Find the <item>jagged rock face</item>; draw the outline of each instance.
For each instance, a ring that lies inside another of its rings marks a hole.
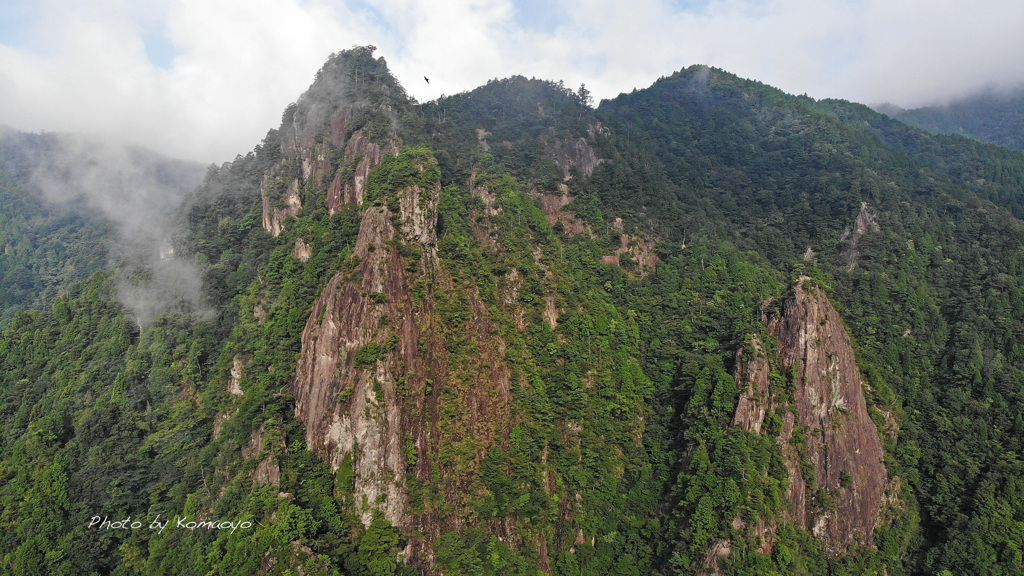
[[[378,144],[371,142],[366,138],[360,129],[352,134],[345,147],[344,158],[347,163],[359,159],[351,178],[340,169],[334,179],[328,192],[327,203],[329,212],[332,216],[346,203],[362,204],[366,183],[370,172],[380,165],[383,155],[387,153],[396,155],[400,152],[397,143],[391,141],[382,149]]]
[[[794,508],[795,518],[824,540],[827,553],[837,554],[853,543],[873,544],[873,531],[878,519],[882,496],[888,477],[882,461],[884,454],[876,427],[868,415],[861,379],[849,337],[837,312],[818,289],[804,289],[805,279],[801,279],[792,298],[785,303],[782,317],[772,322],[769,329],[777,336],[782,363],[793,369],[796,382],[794,396],[799,424],[804,431],[807,443],[806,456],[814,466],[816,483],[830,494],[839,493],[836,510],[813,518],[811,511]],[[845,488],[840,485],[845,472],[849,482]]]
[[[367,523],[372,519],[372,508],[379,508],[393,525],[406,527],[405,502],[406,447],[403,429],[399,383],[408,374],[432,373],[419,350],[421,331],[417,321],[425,312],[421,306],[414,303],[408,289],[411,282],[404,258],[388,242],[394,238],[423,245],[420,266],[434,266],[433,246],[440,189],[438,185],[421,199],[421,190],[416,185],[400,192],[402,230],[396,230],[387,206],[369,207],[365,210],[354,251],[360,263],[354,276],[341,272],[332,278],[315,305],[302,336],[302,345],[293,388],[296,401],[296,415],[306,426],[306,445],[337,469],[349,456],[356,479],[357,506],[366,501],[362,519]]]
[[[383,154],[398,154],[399,144],[392,139],[383,146],[365,136],[362,130],[351,131],[354,118],[367,115],[390,124],[391,134],[396,133],[398,115],[395,111],[410,103],[404,91],[390,75],[383,59],[373,59],[371,46],[332,56],[318,73],[313,84],[297,101],[286,109],[279,132],[282,151],[285,157],[275,169],[286,169],[288,178],[294,178],[288,190],[278,199],[267,198],[268,181],[264,180],[263,227],[276,237],[283,230],[285,218],[298,214],[302,207],[299,193],[307,184],[319,189],[329,185],[328,206],[331,216],[344,204],[350,202],[358,204],[362,203],[366,180],[370,172],[379,165]],[[378,72],[379,88],[389,95],[390,101],[373,103],[363,91],[355,89],[365,80],[366,73]],[[343,166],[336,166],[340,156],[345,162]]]
[[[579,138],[573,141],[564,141],[556,144],[553,152],[556,165],[561,169],[566,180],[570,179],[571,175],[570,170],[575,167],[586,177],[591,176],[601,161],[585,138]]]
[[[361,130],[355,131],[346,141],[344,136],[350,113],[341,113],[330,125],[325,142],[305,148],[296,148],[297,143],[293,143],[286,149],[286,154],[297,159],[302,178],[294,178],[276,205],[266,194],[270,177],[264,180],[263,205],[263,228],[276,237],[284,230],[284,222],[288,217],[298,215],[302,207],[300,191],[305,182],[313,181],[318,187],[329,178],[333,178],[328,191],[327,204],[330,216],[334,214],[345,204],[362,204],[366,183],[371,171],[379,166],[385,154],[399,154],[399,144],[391,140],[383,147],[367,139]],[[343,159],[346,163],[357,162],[351,173],[343,167],[338,168],[334,174],[330,174],[332,147],[340,149],[344,145]],[[287,164],[285,159],[279,167]]]
[[[411,184],[383,202],[366,203],[353,252],[353,267],[340,272],[330,279],[312,310],[301,338],[301,349],[292,388],[296,403],[296,415],[305,425],[307,447],[336,469],[348,465],[355,476],[354,501],[365,523],[372,521],[374,508],[406,535],[408,543],[404,557],[430,573],[437,573],[431,546],[445,533],[462,528],[474,515],[467,507],[472,495],[482,491],[476,468],[494,445],[507,440],[511,423],[511,371],[504,361],[506,346],[490,316],[491,312],[476,289],[464,292],[469,313],[466,336],[476,344],[475,354],[453,367],[435,307],[434,289],[453,291],[453,279],[441,263],[436,252],[440,182],[426,189]],[[421,501],[413,514],[407,503],[407,483],[411,477],[433,484],[448,504],[442,509]],[[468,469],[454,470],[438,446],[478,445]],[[439,397],[456,398],[460,409],[443,417],[440,412]],[[419,256],[410,256],[410,246],[418,247]],[[502,537],[510,538],[513,531],[509,528]],[[549,320],[557,321],[557,308]]]
[[[769,362],[756,340],[753,360],[741,365],[736,375],[743,391],[733,423],[750,431],[759,432],[766,412],[780,406],[784,408],[783,427],[779,439],[789,472],[789,496],[793,521],[822,540],[826,553],[832,556],[840,555],[852,544],[873,545],[873,531],[878,521],[888,475],[882,460],[884,455],[877,428],[869,417],[861,379],[849,337],[837,312],[818,288],[806,287],[807,277],[800,279],[791,298],[784,302],[781,315],[769,321],[769,332],[777,338],[781,363],[792,370],[795,387],[793,398],[796,415],[768,387]],[[823,510],[813,505],[812,496],[820,487],[836,502],[833,510]],[[791,442],[798,425],[806,440],[802,456]],[[814,481],[810,485],[801,474],[802,457],[813,467]]]
[[[302,179],[308,182],[312,182],[319,188],[323,186],[325,180],[331,176],[330,172],[331,164],[332,146],[329,142],[324,142],[319,144],[314,145],[299,152],[301,160]]]
[[[749,432],[760,433],[766,413],[771,403],[769,384],[770,367],[759,339],[755,336],[752,343],[753,359],[745,363],[738,361],[737,366],[736,380],[743,391],[738,402],[733,424]]]
[[[262,197],[262,216],[263,228],[276,237],[283,231],[285,219],[298,214],[302,207],[299,192],[299,181],[296,177],[290,184],[281,199],[283,206],[273,206],[269,197],[264,193]]]

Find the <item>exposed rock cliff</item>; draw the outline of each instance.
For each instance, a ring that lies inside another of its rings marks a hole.
[[[769,386],[770,367],[759,339],[755,336],[752,340],[752,349],[753,359],[745,363],[741,362],[737,363],[736,379],[742,392],[738,402],[733,424],[751,432],[760,433],[766,413],[772,402]]]
[[[302,207],[299,191],[299,178],[294,178],[291,182],[282,196],[278,199],[274,199],[268,193],[268,183],[265,181],[262,197],[262,214],[263,228],[276,237],[284,230],[284,221],[289,217],[297,215]]]
[[[236,354],[233,359],[233,365],[230,372],[230,377],[228,383],[228,393],[232,395],[236,395],[240,396],[245,394],[239,385],[244,373],[244,362],[240,355]]]
[[[253,432],[247,445],[242,448],[242,456],[246,459],[260,459],[258,463],[250,475],[257,484],[269,484],[275,487],[280,486],[280,466],[277,460],[278,453],[286,450],[285,443],[278,430],[272,429],[268,430],[266,424],[259,429]]]
[[[561,224],[563,231],[570,236],[574,236],[585,233],[591,234],[589,227],[573,212],[565,208],[575,199],[569,193],[569,188],[567,184],[562,183],[558,185],[559,194],[544,194],[534,190],[529,195],[539,201],[549,223],[553,226]]]
[[[302,238],[297,238],[292,251],[292,256],[303,262],[307,262],[312,256],[312,248]]]
[[[644,277],[655,270],[660,259],[655,252],[655,242],[640,235],[631,235],[627,233],[621,233],[619,239],[620,245],[612,254],[603,256],[601,261],[606,264],[614,264]],[[622,230],[621,218],[617,218],[612,227]]]
[[[881,230],[877,222],[878,212],[866,202],[862,201],[860,207],[856,220],[852,228],[846,228],[840,238],[840,242],[848,242],[848,247],[846,253],[848,263],[847,270],[852,271],[856,266],[859,260],[861,252],[859,245],[860,241],[867,233],[871,232],[876,233]]]
[[[300,194],[310,185],[319,190],[329,186],[327,205],[332,216],[345,203],[361,204],[368,174],[378,166],[386,153],[398,154],[397,131],[399,111],[410,102],[400,84],[389,74],[383,58],[373,59],[373,47],[363,47],[330,58],[306,92],[285,110],[277,136],[284,157],[263,182],[263,227],[277,237],[283,229],[285,219],[298,214],[302,207]],[[367,74],[373,77],[373,83],[367,83]],[[366,135],[364,129],[370,130],[373,136]]]
[[[455,367],[450,367],[445,339],[434,310],[434,289],[451,290],[451,280],[439,262],[435,246],[440,184],[436,181],[431,187],[407,186],[381,202],[366,203],[350,269],[338,273],[330,280],[315,304],[305,327],[293,386],[297,416],[306,426],[306,445],[336,468],[349,467],[355,476],[355,503],[368,525],[375,509],[409,537],[405,557],[432,570],[432,546],[444,533],[460,528],[472,514],[463,510],[467,498],[480,491],[474,470],[453,471],[437,446],[478,446],[477,466],[494,444],[504,440],[510,423],[510,371],[504,362],[504,344],[491,323],[487,307],[473,291],[466,295],[470,314],[466,324],[478,352]],[[430,502],[407,503],[409,478],[436,484],[447,509],[438,511]],[[456,399],[457,413],[441,416],[439,405],[441,395]],[[414,293],[414,286],[424,286],[426,291]]]
[[[348,141],[344,149],[344,164],[337,170],[328,192],[327,202],[329,213],[333,215],[339,210],[341,206],[348,203],[362,204],[366,183],[370,172],[379,165],[384,154],[388,153],[396,155],[400,152],[397,143],[390,141],[383,149],[377,144],[368,140],[361,130],[356,130]]]
[[[400,214],[393,215],[387,206],[372,206],[365,209],[354,252],[355,270],[339,272],[330,280],[313,310],[302,336],[302,347],[293,388],[296,401],[296,415],[305,423],[307,446],[337,468],[347,463],[356,474],[357,505],[361,503],[364,522],[369,523],[374,508],[381,510],[387,520],[398,526],[406,526],[405,500],[406,451],[401,408],[404,394],[414,393],[406,375],[415,374],[425,381],[427,374],[434,374],[428,359],[419,351],[421,331],[418,321],[427,311],[410,296],[411,275],[406,259],[398,252],[393,239],[422,246],[418,267],[428,269],[435,266],[433,248],[440,185],[422,192],[417,185],[399,191]],[[397,230],[392,217],[398,216],[402,227]]]
[[[601,162],[596,153],[584,137],[573,140],[566,140],[556,143],[552,151],[555,162],[562,172],[565,180],[569,180],[572,175],[570,171],[574,168],[578,169],[582,175],[589,177]]]
[[[780,363],[792,371],[794,386],[791,411],[789,401],[769,386],[769,363],[761,344],[755,340],[752,360],[740,364],[736,376],[742,391],[733,424],[759,433],[767,411],[782,407],[783,427],[779,439],[789,473],[790,515],[797,525],[809,530],[823,542],[827,554],[836,556],[853,544],[873,545],[873,531],[878,521],[888,474],[882,462],[883,452],[877,428],[869,417],[861,379],[849,337],[837,312],[818,288],[810,286],[809,278],[801,277],[792,294],[782,305],[780,316],[768,320],[769,332],[777,339]],[[808,476],[802,472],[802,462],[814,472]],[[803,438],[803,443],[792,441],[795,436]]]

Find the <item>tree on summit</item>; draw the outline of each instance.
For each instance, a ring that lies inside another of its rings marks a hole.
[[[590,91],[586,88],[585,83],[581,83],[581,85],[577,93],[576,97],[579,103],[586,107],[591,108],[593,104],[593,98]]]

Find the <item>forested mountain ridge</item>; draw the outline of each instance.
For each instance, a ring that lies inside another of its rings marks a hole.
[[[109,274],[96,276],[54,300],[50,311],[17,314],[0,336],[0,510],[2,567],[14,573],[265,573],[842,574],[1016,573],[1022,566],[1020,475],[1022,298],[1020,292],[1024,156],[993,146],[925,134],[855,104],[795,97],[714,69],[695,66],[592,109],[586,91],[517,76],[423,105],[412,101],[369,47],[334,54],[311,86],[253,152],[213,170],[177,211],[173,258],[201,270],[202,304],[138,324],[112,301],[121,288]],[[89,525],[93,517],[150,521],[159,514],[169,528],[108,530]],[[173,523],[179,518],[249,524],[245,529],[187,529]]]
[[[1016,150],[1024,150],[1024,88],[1018,88],[1007,93],[983,93],[939,106],[929,106],[911,109],[904,109],[892,106],[879,106],[878,110],[904,122],[938,134],[956,134],[999,145]]]

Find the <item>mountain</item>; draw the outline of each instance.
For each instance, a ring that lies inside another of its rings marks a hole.
[[[0,256],[0,319],[9,320],[16,311],[50,304],[59,295],[98,271],[107,268],[114,257],[123,260],[138,246],[157,251],[163,222],[176,210],[184,194],[199,185],[207,169],[202,165],[170,159],[141,148],[116,145],[73,134],[29,134],[8,129],[0,133],[0,241],[3,250]]]
[[[1024,88],[1019,88],[1006,94],[984,93],[947,104],[943,106],[930,106],[907,110],[896,107],[881,107],[879,111],[887,114],[898,120],[934,133],[945,134],[956,134],[999,145],[1016,150],[1024,150]]]
[[[0,565],[10,573],[231,574],[993,574],[1024,571],[1020,554],[1022,399],[1022,269],[1024,155],[993,145],[925,133],[854,103],[796,97],[713,68],[694,66],[591,109],[585,90],[517,76],[425,104],[412,101],[370,46],[334,54],[255,151],[207,171],[204,181],[184,197],[163,237],[174,249],[126,283],[107,270],[71,287],[45,310],[16,313],[0,334]],[[123,294],[161,277],[163,269],[194,273],[202,292],[186,306],[132,307]]]

